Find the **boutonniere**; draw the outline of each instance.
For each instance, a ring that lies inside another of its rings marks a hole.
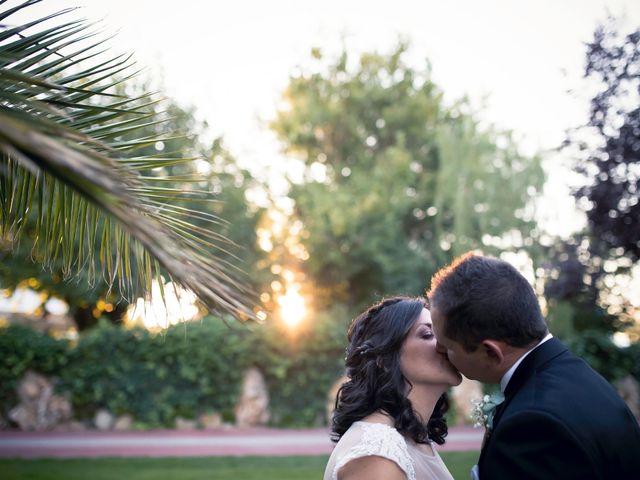
[[[481,400],[472,400],[473,408],[471,414],[471,418],[476,428],[483,426],[489,431],[493,428],[493,421],[496,407],[502,403],[505,398],[503,392],[498,392],[491,395],[485,395]]]

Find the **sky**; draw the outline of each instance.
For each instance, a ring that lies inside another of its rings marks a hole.
[[[514,131],[524,154],[543,153],[548,177],[544,196],[539,205],[539,220],[549,233],[565,236],[582,225],[583,218],[576,213],[566,187],[571,181],[562,156],[553,152],[563,139],[566,130],[587,121],[587,96],[572,92],[585,92],[582,77],[585,42],[589,40],[597,23],[610,13],[624,18],[627,26],[640,26],[640,2],[627,0],[455,0],[451,1],[415,0],[378,1],[374,0],[326,0],[319,2],[280,0],[260,1],[244,0],[224,1],[184,0],[177,2],[144,0],[46,0],[31,10],[29,16],[79,5],[81,16],[101,21],[105,32],[118,34],[110,41],[116,52],[133,52],[138,63],[153,79],[160,79],[167,94],[182,104],[196,106],[198,117],[209,122],[211,135],[224,135],[225,143],[242,164],[271,179],[275,190],[282,189],[281,173],[290,167],[280,154],[280,145],[265,125],[274,112],[291,73],[309,61],[311,48],[319,47],[327,54],[337,54],[344,44],[352,54],[375,50],[388,53],[400,39],[410,40],[412,47],[407,58],[412,65],[422,68],[429,59],[435,80],[450,103],[466,94],[478,109],[483,122]]]

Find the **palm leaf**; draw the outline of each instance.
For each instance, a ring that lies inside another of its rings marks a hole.
[[[173,282],[193,291],[208,308],[243,319],[255,317],[250,304],[253,296],[238,279],[242,277],[239,269],[226,260],[233,245],[218,232],[222,220],[210,214],[179,206],[180,199],[212,201],[207,191],[171,189],[171,179],[154,175],[154,170],[191,161],[171,154],[139,156],[140,148],[174,138],[173,132],[131,139],[132,134],[151,126],[156,128],[168,119],[154,110],[158,101],[148,94],[133,98],[114,93],[114,87],[130,78],[114,79],[133,68],[129,56],[117,56],[104,60],[103,40],[87,45],[94,35],[86,21],[72,21],[51,25],[69,12],[63,11],[17,26],[10,26],[10,16],[40,1],[32,0],[0,12],[0,42],[0,235],[14,243],[24,238],[24,227],[30,219],[35,225],[34,254],[48,266],[61,265],[65,276],[70,277],[81,272],[88,275],[90,282],[105,281],[130,301],[139,296],[149,297],[152,281],[165,272]],[[183,181],[198,181],[184,175]]]

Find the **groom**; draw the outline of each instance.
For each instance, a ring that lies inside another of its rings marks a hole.
[[[467,253],[438,272],[433,278],[428,294],[434,331],[440,351],[468,378],[499,385],[506,399],[496,408],[492,429],[485,438],[478,465],[471,474],[483,480],[572,479],[625,480],[640,479],[640,429],[632,414],[608,382],[549,333],[532,287],[516,269],[501,260]]]

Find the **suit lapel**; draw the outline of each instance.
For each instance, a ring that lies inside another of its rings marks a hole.
[[[556,337],[550,339],[529,353],[519,366],[516,369],[505,390],[505,399],[503,403],[497,406],[493,420],[493,427],[492,431],[496,429],[501,417],[507,409],[511,401],[520,389],[536,372],[541,366],[566,351],[567,349]],[[481,450],[481,459],[490,441],[492,435],[488,435]]]

